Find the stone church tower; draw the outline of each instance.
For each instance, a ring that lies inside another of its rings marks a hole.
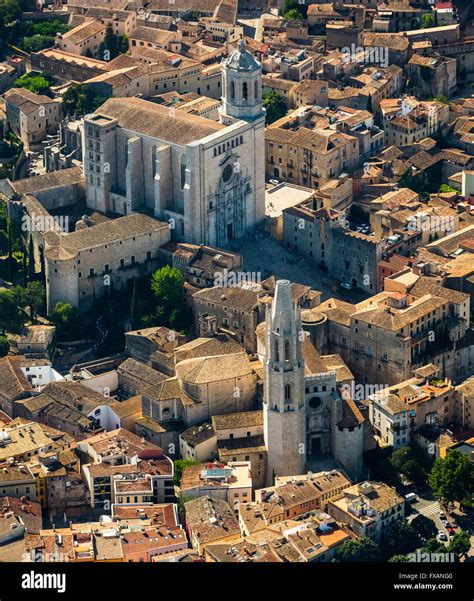
[[[292,303],[291,284],[286,280],[279,280],[276,284],[275,296],[272,305],[266,316],[266,348],[264,360],[264,436],[268,455],[267,484],[271,485],[273,474],[280,476],[303,474],[305,470],[306,452],[305,382],[304,365],[300,341],[301,323],[300,310]]]
[[[229,57],[223,62],[222,71],[222,88],[223,92],[221,114],[221,120],[224,124],[228,125],[237,120],[242,120],[250,122],[264,118],[265,114],[262,102],[262,66],[251,53],[246,50],[244,40],[240,39],[237,46],[237,50],[231,53]]]

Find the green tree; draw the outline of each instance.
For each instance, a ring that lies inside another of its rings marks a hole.
[[[458,192],[454,188],[446,184],[442,184],[439,188],[439,193],[445,193]]]
[[[156,298],[158,305],[164,309],[169,315],[173,309],[182,305],[184,298],[184,292],[183,288],[184,280],[183,276],[180,271],[173,267],[166,265],[153,273],[151,280],[151,288]]]
[[[35,275],[35,260],[34,255],[33,238],[30,234],[29,240],[28,255],[28,278],[31,282],[34,279]]]
[[[424,542],[435,537],[437,533],[437,529],[435,523],[430,519],[420,514],[412,520],[411,524],[412,528],[416,531],[422,541]]]
[[[52,82],[52,78],[46,73],[44,72],[40,75],[24,74],[14,82],[14,87],[19,88],[24,88],[34,93],[39,94],[45,94],[49,92],[50,86]]]
[[[280,14],[286,18],[286,15],[291,11],[295,11],[298,15],[297,19],[305,19],[307,11],[307,6],[299,4],[298,0],[286,0],[280,10]]]
[[[414,459],[410,459],[403,463],[400,470],[408,479],[414,482],[420,482],[426,478],[426,472],[422,466]]]
[[[30,319],[32,323],[36,323],[37,314],[39,309],[44,306],[45,302],[45,288],[40,282],[36,281],[31,281],[27,283],[25,299],[30,311]]]
[[[266,111],[266,123],[270,124],[276,121],[286,115],[287,111],[287,106],[285,98],[281,95],[274,91],[272,91],[263,93],[263,106]]]
[[[127,36],[125,35],[119,35],[119,39],[118,43],[119,51],[120,54],[125,54],[128,52],[129,48],[129,40]]]
[[[415,529],[407,522],[396,522],[384,535],[381,542],[381,551],[383,555],[387,559],[395,555],[411,553],[420,546],[420,537]]]
[[[283,16],[285,19],[290,20],[299,20],[304,19],[304,17],[301,12],[298,9],[294,8],[286,12]]]
[[[169,322],[170,327],[178,331],[185,331],[191,326],[192,322],[192,313],[186,305],[183,303],[178,307],[174,308],[171,312]]]
[[[133,280],[133,288],[131,302],[130,313],[132,321],[132,326],[136,327],[140,321],[141,313],[140,301],[138,291],[138,287],[137,282],[135,277]]]
[[[446,549],[445,545],[436,538],[428,539],[420,550],[421,553],[429,553],[427,554],[436,553],[445,553]]]
[[[436,460],[429,475],[428,482],[435,495],[443,504],[452,503],[456,501],[462,502],[465,499],[470,500],[474,492],[474,464],[469,458],[458,451],[450,451],[444,459],[440,458]]]
[[[96,93],[90,85],[83,83],[72,83],[64,93],[62,97],[63,109],[66,115],[71,115],[76,114],[81,115],[93,112],[108,99]]]
[[[0,336],[0,357],[3,357],[7,355],[9,351],[10,347],[8,340],[5,336]]]
[[[469,551],[471,546],[470,541],[470,536],[468,532],[463,531],[459,531],[454,534],[448,546],[448,552],[456,553],[456,556],[461,557],[465,556]]]
[[[403,464],[409,459],[411,455],[411,451],[410,447],[406,446],[402,446],[397,449],[393,450],[392,454],[390,458],[390,461],[396,470],[400,471]]]
[[[55,42],[55,36],[36,34],[24,38],[21,44],[24,51],[28,53],[37,52],[47,48],[51,48]]]
[[[337,550],[335,557],[339,562],[372,562],[380,560],[380,551],[378,545],[370,539],[366,537],[360,537],[362,538],[345,541]]]
[[[408,562],[409,560],[408,556],[403,554],[397,554],[399,555],[395,555],[389,559],[388,560],[389,563],[402,562]]]
[[[129,46],[128,37],[124,35],[118,35],[114,33],[111,24],[109,24],[106,30],[103,42],[99,46],[98,55],[101,60],[110,61],[117,57],[121,53],[127,53]]]
[[[59,340],[73,340],[79,332],[79,315],[77,310],[69,304],[67,303],[58,302],[49,316],[50,321],[56,326],[56,332]]]
[[[435,26],[435,21],[434,17],[430,14],[429,13],[425,13],[422,17],[422,28],[430,28]]]
[[[6,232],[0,229],[0,255],[3,255],[8,253],[8,236]]]
[[[173,462],[174,468],[174,482],[176,486],[179,486],[181,481],[182,475],[184,468],[198,464],[198,462],[193,460],[176,460]]]
[[[11,290],[0,290],[0,328],[4,334],[7,329],[10,331],[19,331],[25,322],[25,317],[15,301],[15,297]]]

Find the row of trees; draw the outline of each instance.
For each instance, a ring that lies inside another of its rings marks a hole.
[[[36,52],[53,46],[55,42],[56,33],[65,33],[72,28],[64,23],[56,19],[50,19],[37,22],[28,21],[20,23],[19,30],[17,34],[20,40],[19,45],[26,53]]]
[[[82,115],[94,112],[108,99],[96,93],[90,85],[83,83],[72,83],[63,94],[62,99],[62,106],[63,110],[66,115]]]
[[[457,561],[467,554],[470,548],[470,535],[466,532],[460,531],[455,534],[447,546],[436,539],[437,530],[434,522],[425,516],[419,515],[410,523],[403,521],[397,523],[386,532],[379,544],[366,537],[346,541],[341,545],[336,554],[336,560],[342,562],[374,562],[382,560],[392,562],[404,562],[409,561],[408,555],[415,552],[426,553],[453,553]]]
[[[14,88],[24,88],[34,93],[50,95],[50,87],[53,82],[53,77],[48,72],[44,71],[39,74],[31,73],[26,73],[17,79],[14,83]]]
[[[117,57],[120,54],[127,53],[129,46],[128,36],[124,35],[119,35],[114,33],[110,23],[107,27],[104,39],[99,46],[98,51],[98,56],[100,60],[110,61]]]

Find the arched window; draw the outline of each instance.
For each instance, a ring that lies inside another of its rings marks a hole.
[[[244,82],[243,85],[242,90],[243,100],[245,100],[245,102],[248,98],[248,86],[247,82]]]
[[[181,189],[183,189],[185,185],[186,181],[186,166],[185,162],[181,162],[180,180]]]
[[[285,361],[289,361],[290,359],[290,344],[289,340],[286,340],[285,343]]]
[[[278,361],[279,361],[279,343],[278,339],[276,339],[274,344],[275,360]]]
[[[231,98],[232,100],[235,99],[235,85],[234,81],[231,81]]]
[[[151,154],[152,160],[152,172],[154,178],[156,175],[156,165],[157,151],[157,147],[153,145]]]
[[[290,385],[289,383],[285,385],[285,401],[287,401],[291,400],[291,383]]]

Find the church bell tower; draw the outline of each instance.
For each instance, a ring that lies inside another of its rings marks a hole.
[[[305,473],[306,451],[306,430],[304,364],[300,339],[302,333],[300,309],[293,304],[289,280],[278,280],[271,309],[266,312],[266,345],[264,363],[264,435],[268,458],[267,473],[267,485],[271,485],[273,476],[289,476]]]
[[[240,39],[237,45],[237,50],[231,53],[228,58],[223,61],[222,70],[222,86],[223,92],[221,112],[221,121],[225,124],[229,124],[236,120],[252,121],[265,116],[262,101],[262,66],[251,53],[246,50],[244,40]]]

